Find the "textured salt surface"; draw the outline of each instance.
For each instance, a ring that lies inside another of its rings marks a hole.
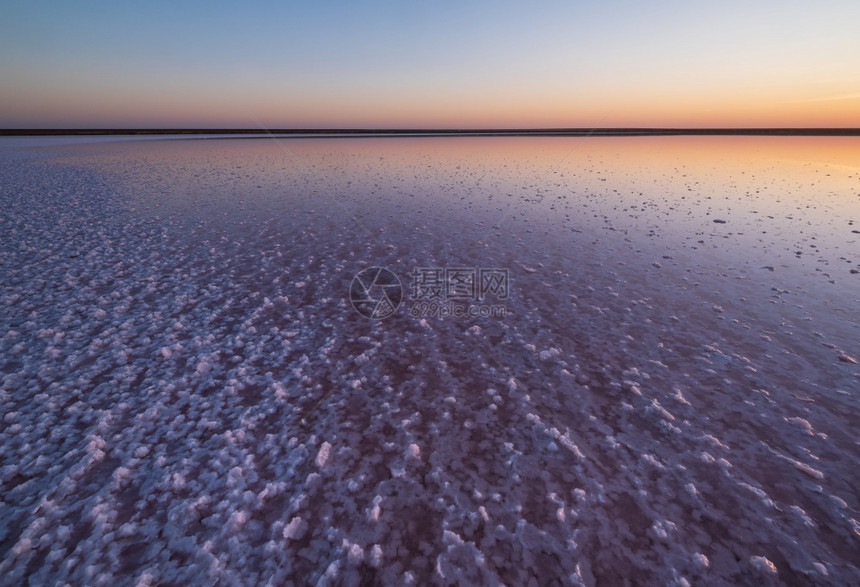
[[[31,150],[0,148],[2,225],[0,314],[0,574],[3,583],[186,584],[382,584],[805,583],[843,585],[860,583],[860,449],[857,438],[860,341],[860,235],[860,144],[855,140],[729,139],[445,139],[150,141]],[[370,265],[386,266],[405,280],[414,266],[485,266],[511,269],[511,294],[504,319],[415,319],[404,310],[381,323],[357,315],[346,299],[354,273]]]

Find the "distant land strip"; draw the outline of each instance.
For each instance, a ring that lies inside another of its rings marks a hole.
[[[146,129],[135,128],[131,129],[0,129],[0,136],[99,136],[122,135],[249,135],[260,137],[275,135],[280,136],[335,136],[339,137],[360,136],[561,136],[579,137],[670,136],[682,135],[693,136],[728,136],[751,135],[776,136],[860,136],[860,128],[572,128],[516,129],[284,129],[186,128],[172,128]]]

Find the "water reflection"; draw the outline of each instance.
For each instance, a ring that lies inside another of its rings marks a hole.
[[[21,407],[9,443],[30,443],[39,454],[29,470],[46,490],[24,486],[31,502],[52,503],[52,516],[77,532],[83,507],[106,512],[98,532],[80,538],[88,552],[100,552],[113,520],[122,520],[124,538],[142,529],[155,554],[132,547],[115,555],[113,572],[146,567],[181,541],[182,556],[247,576],[268,564],[297,576],[320,577],[335,556],[347,578],[372,575],[401,584],[407,571],[422,584],[444,572],[478,584],[578,576],[637,580],[759,583],[774,568],[787,583],[805,582],[825,570],[837,583],[857,583],[851,541],[856,539],[858,336],[860,270],[860,140],[837,138],[467,138],[144,141],[57,148],[58,157],[5,171],[26,184],[15,195],[41,190],[45,198],[9,198],[10,226],[27,246],[3,251],[17,288],[0,299],[14,320],[0,356],[13,356],[18,375],[4,380],[4,393]],[[386,267],[407,284],[415,267],[492,267],[511,272],[505,316],[421,319],[410,315],[408,299],[385,321],[370,320],[349,306],[355,274],[370,266]],[[28,435],[55,413],[30,401],[34,396],[61,406],[80,387],[75,410],[56,410],[48,443]],[[80,474],[78,445],[93,453]],[[31,529],[32,507],[18,511]]]

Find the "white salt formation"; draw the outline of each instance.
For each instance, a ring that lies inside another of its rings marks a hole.
[[[0,576],[3,584],[398,584],[860,584],[860,447],[857,436],[860,366],[841,357],[860,357],[860,252],[860,154],[856,141],[840,143],[851,152],[839,161],[831,138],[786,156],[774,139],[719,139],[709,149],[693,139],[585,139],[568,158],[574,139],[441,139],[146,141],[35,149],[0,148]],[[415,318],[408,313],[410,272],[416,267],[502,267],[512,271],[505,318]],[[354,274],[367,266],[386,266],[404,281],[404,308],[382,322],[354,312],[347,297]]]

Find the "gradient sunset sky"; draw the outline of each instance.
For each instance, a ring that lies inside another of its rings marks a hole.
[[[781,126],[802,127],[860,127],[860,0],[781,0],[545,2],[367,2],[85,1],[4,0],[0,5],[0,128],[145,127],[391,127],[613,127],[636,126],[717,127]]]

